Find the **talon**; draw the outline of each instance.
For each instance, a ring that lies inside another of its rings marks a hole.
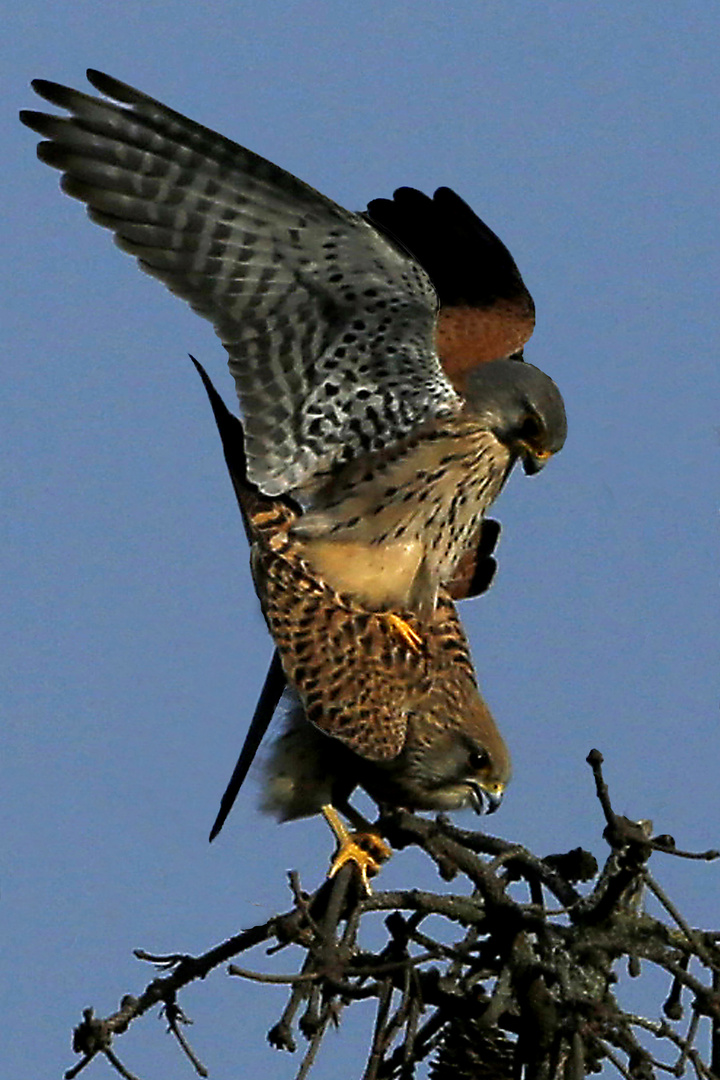
[[[391,856],[392,850],[378,834],[370,831],[362,831],[350,832],[339,817],[334,807],[327,805],[321,809],[338,842],[338,847],[328,873],[328,878],[333,878],[346,863],[351,862],[357,867],[362,885],[367,895],[373,894],[368,878],[376,875],[384,862]]]
[[[279,517],[277,510],[274,508],[266,511],[259,511],[252,515],[252,520],[254,524],[261,526],[273,521]]]
[[[386,613],[385,617],[408,645],[413,652],[421,652],[422,639],[418,633],[412,628],[408,622],[399,616],[393,613]]]
[[[348,835],[347,839],[339,842],[338,849],[334,857],[327,878],[333,878],[346,863],[351,862],[357,867],[362,885],[367,895],[373,894],[368,878],[376,876],[382,865],[391,855],[391,850],[378,835],[370,833],[353,833]]]
[[[279,541],[283,544],[287,542],[287,535],[292,523],[292,518],[288,516],[286,510],[278,507],[274,507],[270,509],[258,511],[251,515],[251,522],[254,529],[272,533],[269,541],[271,545]]]

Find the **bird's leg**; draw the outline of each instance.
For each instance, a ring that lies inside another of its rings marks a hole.
[[[321,807],[323,815],[339,844],[327,877],[332,877],[348,862],[354,862],[358,868],[363,886],[369,896],[372,891],[369,884],[369,876],[373,876],[379,871],[381,864],[391,856],[391,849],[371,826],[358,814],[355,820],[363,826],[359,831],[350,832],[340,817],[335,807],[331,804],[326,804]]]
[[[390,624],[395,631],[397,631],[413,652],[421,652],[422,638],[410,625],[407,621],[394,613],[387,612],[382,615]]]

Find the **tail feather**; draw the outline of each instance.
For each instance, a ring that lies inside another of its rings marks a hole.
[[[191,356],[208,395],[221,439],[225,458],[250,544],[254,539],[253,515],[265,513],[278,502],[264,495],[248,481],[242,423],[227,408],[201,364]],[[222,797],[219,811],[209,835],[210,842],[219,834],[230,812],[280,700],[286,684],[286,680],[277,650],[275,649],[268,672],[239,756],[227,787]]]

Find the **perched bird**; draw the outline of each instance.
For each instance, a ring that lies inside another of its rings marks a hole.
[[[439,304],[437,331],[438,349],[443,367],[457,380],[469,358],[477,362],[508,354],[521,347],[534,326],[534,306],[508,249],[457,195],[443,187],[432,198],[410,187],[398,188],[392,199],[376,199],[369,204],[365,217],[416,256],[436,288]],[[287,683],[277,649],[270,665],[248,732],[209,836],[212,841],[221,831],[257,753],[258,747],[283,696]],[[294,787],[309,790],[315,786],[312,777],[318,761],[326,761],[337,744],[327,744],[322,754],[323,738],[308,733],[301,704],[290,696],[286,736],[277,742],[269,766],[266,808],[291,817],[287,807],[274,800],[272,793],[278,791],[277,776],[284,773],[282,762],[287,754],[297,772],[301,758],[309,764],[307,782]],[[456,568],[446,590],[454,601],[483,594],[492,582],[497,566],[494,553],[501,527],[495,520],[483,518],[473,541]],[[221,434],[233,441],[232,428],[217,415]],[[318,753],[302,753],[301,746],[317,747]]]
[[[319,746],[325,741],[304,733],[308,727],[303,707],[297,695],[287,689],[287,681],[280,654],[276,647],[238,759],[221,800],[221,805],[209,835],[210,842],[219,834],[233,806],[275,712],[285,694],[289,707],[287,717],[288,737],[278,743],[269,770],[268,796],[264,804],[266,809],[277,812],[283,820],[303,815],[300,811],[294,812],[269,794],[276,789],[274,779],[283,769],[278,755],[286,748],[299,748],[303,739],[311,746]],[[496,562],[493,554],[500,530],[499,522],[486,518],[482,523],[477,545],[467,556],[453,582],[447,598],[460,599],[481,594],[488,588],[495,574]],[[245,482],[239,486],[236,477],[245,475],[237,465],[238,455],[235,449],[239,442],[236,418],[224,420],[229,414],[200,366],[194,361],[203,376],[216,416],[228,463],[241,507],[247,503]],[[297,782],[296,787],[310,788],[312,782],[309,777],[306,783]],[[310,769],[314,768],[315,755],[309,753]],[[332,755],[327,748],[322,755],[325,761]],[[289,734],[297,728],[301,730],[297,738]],[[250,534],[246,517],[246,531]]]
[[[278,167],[115,79],[90,70],[87,78],[112,102],[39,79],[32,84],[39,95],[70,113],[68,117],[24,111],[21,120],[48,140],[39,144],[39,158],[63,172],[62,189],[86,203],[91,219],[115,232],[116,243],[213,324],[227,350],[242,409],[248,478],[265,496],[290,496],[302,511],[290,528],[303,559],[331,588],[369,610],[406,611],[431,619],[442,586],[451,584],[463,560],[477,545],[480,522],[518,459],[531,474],[565,443],[566,423],[562,397],[550,378],[518,356],[534,324],[532,301],[506,248],[455,194],[441,187],[433,200],[404,188],[391,200],[375,200],[365,216],[345,210]],[[503,268],[496,281],[474,265],[473,244],[491,251]],[[447,242],[457,243],[467,233],[464,259],[454,271],[442,255]],[[396,614],[390,624],[416,648],[423,631]],[[414,221],[421,209],[428,223],[428,234]],[[438,294],[451,296],[438,314]]]
[[[286,730],[276,742],[268,763],[264,807],[285,820],[323,812],[341,844],[333,870],[349,859],[360,865],[364,883],[390,851],[347,800],[358,785],[365,789],[378,804],[426,810],[447,810],[470,806],[480,813],[497,808],[511,772],[508,750],[478,690],[467,642],[450,598],[440,589],[437,606],[421,627],[414,612],[398,612],[412,630],[423,631],[420,649],[395,632],[384,613],[365,609],[353,599],[338,593],[313,571],[292,531],[300,511],[287,496],[268,497],[247,479],[243,425],[228,411],[200,364],[194,361],[208,392],[250,544],[252,574],[264,614],[294,696]],[[252,723],[237,787],[248,768],[263,733]],[[349,835],[337,811],[362,831]]]

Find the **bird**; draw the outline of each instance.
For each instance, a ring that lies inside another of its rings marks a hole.
[[[432,198],[408,186],[396,189],[392,199],[375,199],[369,205],[363,216],[417,256],[438,294],[438,350],[445,369],[453,371],[470,356],[492,357],[519,349],[534,325],[534,306],[510,253],[501,241],[453,191],[441,187]],[[269,791],[276,790],[276,774],[283,769],[278,757],[306,742],[313,746],[323,741],[306,732],[301,702],[288,690],[280,656],[276,648],[245,739],[210,833],[211,842],[221,833],[274,714],[285,695],[288,736],[278,741],[267,769]],[[474,543],[468,548],[446,589],[454,601],[478,596],[488,590],[498,568],[494,553],[500,535],[500,523],[486,516],[480,523]],[[268,796],[263,805],[283,817],[283,807]],[[221,421],[222,412],[217,414],[220,433],[228,438],[229,425]],[[327,762],[329,751],[326,746],[322,759]],[[516,318],[509,317],[515,304]]]
[[[113,231],[117,244],[213,325],[228,352],[243,419],[248,479],[267,497],[289,496],[301,509],[290,529],[307,565],[333,589],[371,611],[386,611],[393,630],[419,649],[423,631],[397,613],[408,610],[426,621],[478,541],[483,518],[518,460],[531,475],[565,444],[567,425],[562,396],[552,379],[521,356],[534,324],[534,306],[507,248],[452,190],[440,187],[433,198],[401,188],[392,200],[373,200],[364,214],[348,211],[274,164],[108,75],[89,69],[87,78],[102,98],[44,80],[33,80],[35,92],[69,116],[23,110],[21,121],[43,137],[38,157],[62,172],[62,190],[85,203],[91,220]],[[496,280],[475,265],[478,250],[492,253],[501,268]],[[459,246],[467,233],[461,261],[453,268],[443,254],[448,244]]]
[[[512,769],[508,749],[479,691],[467,641],[450,596],[441,589],[434,612],[422,626],[422,649],[395,632],[383,613],[369,610],[331,588],[305,559],[303,546],[294,537],[292,527],[301,511],[288,496],[266,496],[248,478],[243,424],[225,406],[201,364],[191,357],[208,393],[250,545],[252,573],[258,598],[290,688],[286,725],[267,759],[263,808],[285,821],[321,813],[329,823],[339,843],[331,874],[349,861],[358,867],[363,887],[391,852],[377,831],[348,800],[358,785],[381,807],[403,807],[413,810],[451,810],[469,806],[479,813],[493,812],[499,806]],[[253,720],[236,775],[241,783],[266,727]],[[420,625],[415,613],[403,611],[398,614],[412,627]],[[356,828],[350,832],[343,818]]]

